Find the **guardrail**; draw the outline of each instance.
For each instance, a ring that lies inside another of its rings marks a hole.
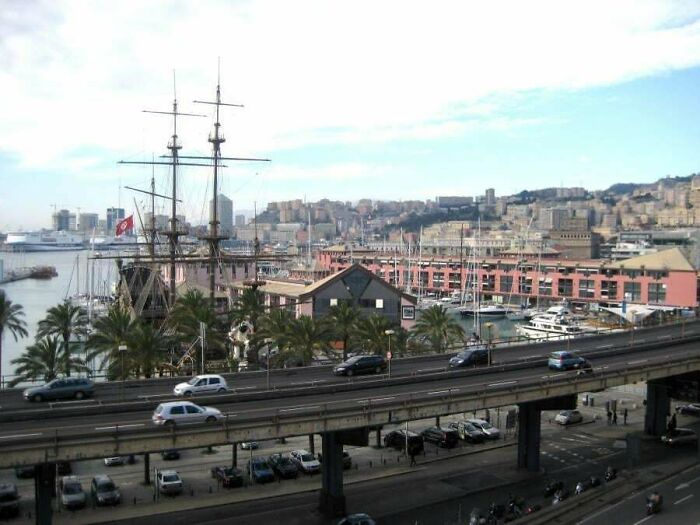
[[[242,441],[261,440],[364,427],[377,427],[382,425],[497,407],[597,390],[700,370],[700,356],[697,349],[672,358],[664,356],[645,363],[613,365],[589,375],[563,374],[550,377],[537,374],[516,380],[494,383],[486,382],[463,387],[394,394],[381,397],[363,397],[290,408],[248,410],[242,414],[229,414],[218,424],[166,429],[145,425],[140,427],[112,426],[99,428],[100,433],[80,434],[80,429],[55,430],[51,435],[28,434],[4,437],[0,444],[0,468],[62,460],[78,460],[159,451],[168,448],[196,448]]]

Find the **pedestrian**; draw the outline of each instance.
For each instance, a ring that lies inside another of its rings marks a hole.
[[[610,425],[612,420],[612,413],[609,409],[607,412],[607,424]]]
[[[416,452],[415,448],[413,448],[409,451],[410,459],[410,466],[412,467],[417,465],[415,457],[416,457]]]
[[[488,409],[486,409],[484,418],[487,423],[490,423],[490,410]]]
[[[623,424],[626,425],[627,425],[628,411],[628,410],[626,407],[623,412]]]
[[[676,418],[676,414],[674,413],[671,418],[671,419],[669,423],[669,429],[670,431],[674,431],[676,429],[677,423]]]
[[[613,411],[613,415],[612,422],[614,425],[617,425],[617,412],[615,411]]]

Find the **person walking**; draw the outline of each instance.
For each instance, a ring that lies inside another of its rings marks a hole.
[[[626,407],[623,412],[623,425],[627,425],[628,414],[628,410]]]
[[[607,424],[610,425],[612,420],[612,413],[609,409],[607,412]]]
[[[676,414],[674,413],[671,417],[671,419],[669,423],[669,429],[670,431],[674,431],[676,429],[677,425]]]
[[[617,412],[615,411],[613,411],[612,422],[615,425],[617,425]]]
[[[409,451],[410,461],[410,467],[417,466],[416,459],[416,451],[414,447],[412,447]]]

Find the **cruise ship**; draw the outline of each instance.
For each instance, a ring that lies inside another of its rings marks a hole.
[[[83,235],[64,231],[40,231],[38,232],[9,232],[5,241],[1,248],[5,251],[18,252],[64,251],[75,250],[81,250],[85,248]]]

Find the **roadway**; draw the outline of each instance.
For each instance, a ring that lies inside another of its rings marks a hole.
[[[584,356],[588,353],[619,346],[628,346],[633,340],[636,345],[680,336],[681,329],[687,335],[700,334],[700,320],[684,323],[683,329],[677,324],[635,330],[633,335],[629,332],[615,332],[603,335],[583,337],[572,341],[556,341],[513,345],[494,349],[492,355],[493,363],[510,363],[546,357],[553,350],[570,349]],[[127,401],[160,400],[172,399],[172,391],[175,384],[188,380],[189,376],[174,378],[152,378],[148,380],[130,380],[123,383],[117,382],[97,383],[95,397],[86,401],[84,405]],[[314,366],[310,367],[271,370],[269,376],[269,388],[273,390],[294,390],[325,385],[341,385],[354,382],[358,378],[336,377],[330,371],[332,366]],[[434,355],[397,359],[391,362],[392,377],[406,377],[444,370],[451,355]],[[268,375],[265,370],[230,374],[223,374],[232,390],[237,393],[254,393],[268,391]],[[22,398],[23,389],[16,388],[0,391],[0,413],[19,409],[26,410],[40,410],[46,407],[46,403],[29,403]],[[72,401],[52,402],[51,406],[71,406]],[[381,384],[373,382],[367,386],[377,387]],[[283,395],[292,392],[279,392]]]
[[[394,405],[402,401],[432,399],[448,401],[451,395],[479,394],[486,391],[546,385],[551,381],[575,377],[576,372],[549,371],[543,364],[532,367],[511,369],[494,366],[487,374],[485,370],[433,373],[429,382],[394,384],[372,376],[353,378],[375,388],[331,393],[310,394],[302,398],[290,397],[281,397],[273,399],[240,399],[236,396],[221,396],[221,402],[210,403],[227,415],[229,425],[235,426],[237,421],[253,418],[270,421],[277,416],[319,413],[345,409],[357,409],[364,406]],[[117,425],[123,430],[137,433],[141,431],[155,432],[149,418],[158,402],[154,401],[148,409],[118,414],[91,413],[86,411],[83,415],[69,418],[35,420],[16,422],[4,422],[0,434],[0,445],[44,439],[55,436],[62,437],[75,436],[84,437],[109,435],[114,433]],[[607,374],[625,370],[632,366],[658,366],[667,362],[670,354],[669,348],[662,347],[634,353],[623,351],[592,360],[594,376],[603,372]],[[681,360],[685,357],[697,357],[700,352],[700,345],[696,342],[678,344],[671,349],[674,359]],[[163,434],[170,431],[162,428]]]

